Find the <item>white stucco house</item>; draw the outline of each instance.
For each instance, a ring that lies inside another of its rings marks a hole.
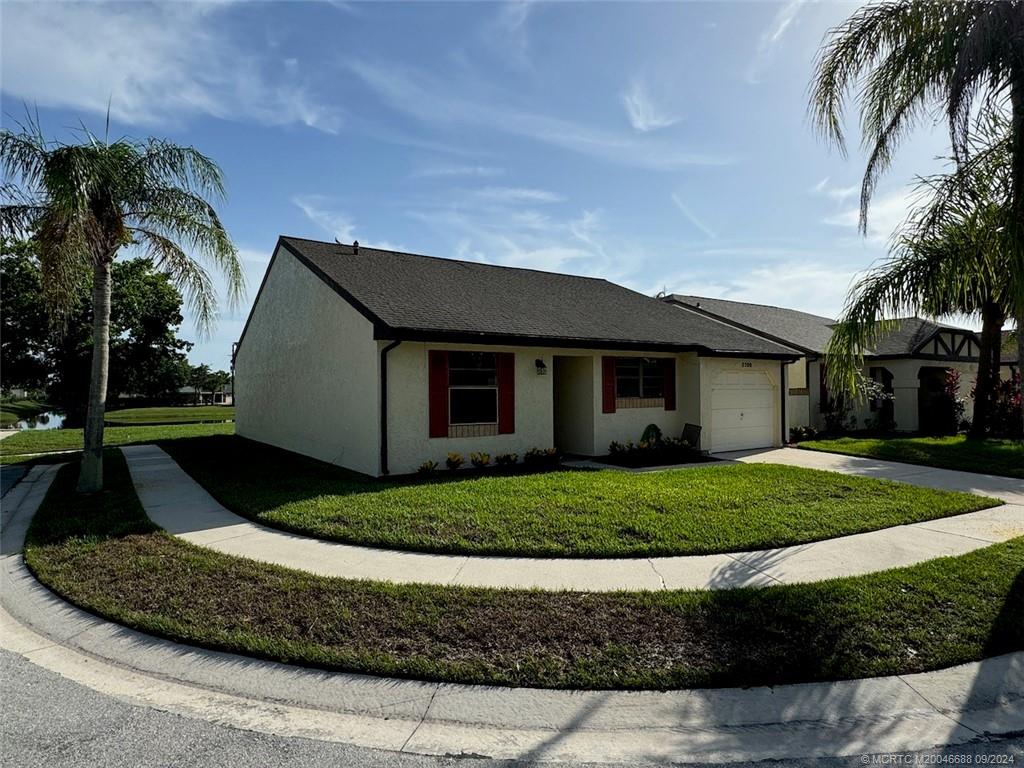
[[[854,403],[852,415],[860,429],[875,418],[883,408],[900,431],[928,430],[932,400],[942,392],[947,369],[960,371],[960,396],[965,400],[965,417],[970,419],[974,411],[970,393],[977,375],[980,340],[974,331],[915,317],[899,319],[898,327],[864,355],[865,375],[880,382],[892,396],[891,401]],[[836,320],[784,308],[705,297],[674,294],[664,298],[667,303],[763,336],[801,351],[801,357],[788,365],[787,413],[789,426],[824,427],[821,406],[829,398],[825,377],[825,351]],[[1010,355],[1006,351],[1003,358],[1003,376],[1010,375]]]
[[[806,351],[715,317],[638,293],[604,280],[424,256],[282,236],[278,242],[237,347],[235,359],[236,433],[371,475],[410,473],[426,460],[443,461],[448,452],[525,453],[528,449],[556,446],[567,454],[603,455],[611,441],[638,440],[646,425],[656,423],[666,435],[680,435],[687,422],[702,426],[702,449],[720,451],[776,446],[785,439],[790,405],[788,367],[807,355]]]

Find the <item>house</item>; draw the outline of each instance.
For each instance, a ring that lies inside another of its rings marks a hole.
[[[189,385],[178,388],[177,392],[183,403],[201,405],[233,405],[233,388],[230,382],[221,387],[210,389],[201,389],[197,392],[195,386]]]
[[[606,454],[610,441],[638,440],[646,425],[656,423],[666,435],[680,435],[686,422],[702,425],[701,448],[722,451],[780,445],[787,432],[785,366],[805,355],[804,351],[714,317],[686,311],[604,280],[287,237],[280,237],[235,353],[236,429],[240,435],[373,475],[414,472],[426,460],[442,462],[449,452],[524,453],[531,448],[556,446],[564,452],[586,456]]]
[[[1017,332],[1014,330],[1003,330],[1001,337],[1001,379],[1008,379],[1019,367],[1020,362],[1017,341]]]
[[[890,401],[872,401],[854,404],[852,414],[859,428],[878,420],[893,421],[899,431],[929,430],[929,419],[936,411],[930,404],[942,394],[947,370],[954,369],[961,373],[959,396],[965,400],[965,417],[969,419],[974,411],[970,394],[978,369],[979,337],[974,331],[915,317],[899,319],[897,327],[864,355],[865,375],[879,382],[892,397]],[[819,429],[824,426],[821,404],[829,400],[825,374],[825,350],[836,320],[785,308],[703,297],[675,294],[665,297],[665,301],[683,310],[722,321],[801,351],[802,357],[787,366],[788,391],[787,406],[790,427],[809,425]]]

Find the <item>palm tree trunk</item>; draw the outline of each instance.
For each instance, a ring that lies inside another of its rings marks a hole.
[[[93,327],[92,339],[93,347],[89,398],[84,433],[84,450],[77,488],[79,492],[96,492],[103,489],[103,440],[105,409],[109,368],[109,347],[111,300],[111,260],[102,257],[94,266],[92,295]]]
[[[1011,261],[1011,284],[1013,292],[1017,333],[1018,369],[1024,374],[1024,68],[1017,67],[1011,83],[1011,169],[1012,177],[1011,200],[1011,221],[1015,231],[1011,241],[1013,251]],[[1024,409],[1022,409],[1022,429],[1024,429]],[[1024,376],[1022,377],[1021,389],[1024,389]]]
[[[982,306],[982,328],[980,336],[979,365],[974,394],[974,410],[970,433],[970,437],[984,437],[988,430],[989,422],[996,386],[999,380],[998,354],[1001,344],[1001,330],[1005,317],[1002,309],[999,304],[991,300],[986,300]]]

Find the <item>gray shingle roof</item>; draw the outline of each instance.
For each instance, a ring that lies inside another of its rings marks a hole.
[[[794,349],[706,317],[692,314],[605,280],[402,253],[360,246],[357,254],[351,246],[283,236],[279,242],[375,323],[378,338],[461,335],[484,341],[489,337],[586,346],[661,347],[723,353],[792,357]]]
[[[836,320],[790,309],[766,305],[679,294],[671,294],[667,299],[709,313],[776,339],[784,343],[797,345],[800,349],[819,354],[823,352],[831,336],[831,327]]]
[[[916,349],[940,329],[963,331],[967,330],[958,327],[934,322],[929,320],[916,317],[898,319],[898,327],[881,339],[873,350],[873,354],[877,356],[911,355]]]
[[[831,336],[836,320],[799,311],[773,306],[678,294],[671,294],[666,299],[722,318],[781,342],[815,353],[823,353]],[[898,319],[899,325],[883,338],[867,356],[911,356],[919,346],[940,329],[945,329],[970,332],[965,329],[916,317]]]

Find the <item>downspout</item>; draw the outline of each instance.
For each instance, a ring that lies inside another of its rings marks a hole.
[[[786,369],[787,363],[784,361],[780,361],[781,419],[781,425],[780,442],[782,446],[787,445],[788,440],[787,405],[788,386]]]
[[[380,475],[389,475],[388,462],[388,380],[387,371],[388,353],[401,344],[401,340],[397,340],[380,350],[380,384],[381,388],[380,399]]]

